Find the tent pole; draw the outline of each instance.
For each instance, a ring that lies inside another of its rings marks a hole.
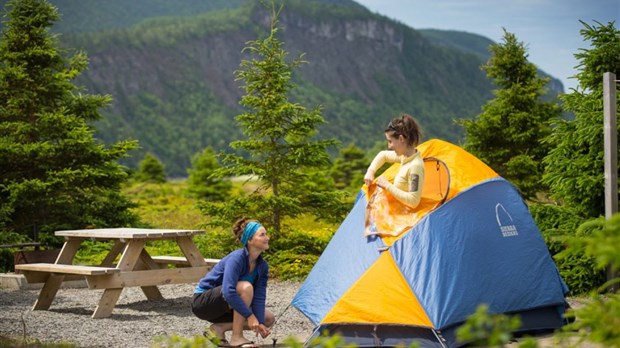
[[[440,332],[439,332],[433,328],[431,330],[437,339],[437,340],[441,345],[443,348],[447,348],[446,344],[445,343],[445,339],[441,336]]]
[[[618,169],[617,160],[617,110],[616,87],[616,74],[609,72],[603,73],[604,130],[604,159],[605,163],[604,167],[605,173],[605,213],[606,219],[609,219],[618,212],[618,194],[617,173]],[[607,273],[607,279],[610,280],[618,277],[618,272],[613,270],[613,264],[608,266]],[[614,292],[619,288],[615,284],[610,290]]]

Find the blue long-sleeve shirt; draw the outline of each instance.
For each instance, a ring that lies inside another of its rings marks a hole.
[[[233,309],[247,319],[250,315],[254,314],[259,322],[264,325],[265,317],[265,308],[268,274],[269,268],[267,263],[260,255],[257,260],[256,265],[257,276],[254,286],[254,294],[251,305],[252,310],[245,304],[239,295],[236,290],[236,286],[241,277],[249,273],[249,252],[245,247],[234,251],[222,258],[218,264],[199,281],[198,286],[205,291],[218,286],[222,284],[222,293],[224,298]]]

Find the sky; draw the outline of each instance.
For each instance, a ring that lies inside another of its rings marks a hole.
[[[528,60],[550,75],[561,80],[566,93],[577,86],[577,81],[572,77],[578,71],[574,68],[578,63],[574,56],[581,49],[589,49],[589,42],[585,42],[579,31],[585,28],[579,19],[590,25],[596,25],[595,20],[605,25],[615,20],[615,27],[620,29],[620,0],[354,0],[373,12],[389,17],[416,29],[437,29],[462,31],[481,35],[501,44],[504,33],[503,28],[515,35],[518,41],[522,42],[527,50]]]

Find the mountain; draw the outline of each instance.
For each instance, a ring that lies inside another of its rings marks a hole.
[[[479,55],[485,63],[491,56],[489,49],[489,46],[495,42],[485,37],[475,34],[450,30],[422,29],[418,31],[430,40],[436,44],[454,47],[463,51]],[[548,88],[550,92],[547,98],[552,98],[560,93],[564,93],[564,87],[561,81],[551,76],[539,69],[538,71],[541,76],[550,78],[547,88]]]
[[[234,74],[242,60],[251,58],[243,49],[249,41],[269,34],[269,11],[257,1],[227,0],[131,0],[51,0],[62,15],[62,20],[54,28],[65,48],[85,50],[90,59],[89,68],[76,81],[86,92],[111,95],[115,101],[103,113],[105,118],[96,124],[98,137],[106,142],[129,138],[140,140],[141,147],[125,164],[135,168],[146,152],[151,152],[164,163],[168,176],[185,176],[192,156],[207,146],[226,151],[230,142],[243,136],[233,120],[242,110],[239,101],[244,92]],[[480,67],[488,57],[488,39],[469,33],[425,30],[419,31],[386,17],[375,14],[351,0],[287,0],[279,17],[279,37],[291,57],[303,52],[306,62],[293,74],[296,87],[289,97],[309,109],[321,105],[328,124],[320,128],[319,137],[339,139],[344,145],[353,143],[366,150],[384,141],[382,130],[390,119],[402,112],[410,113],[420,121],[426,138],[435,137],[458,143],[463,131],[452,120],[476,116],[486,101],[492,97],[493,87]]]

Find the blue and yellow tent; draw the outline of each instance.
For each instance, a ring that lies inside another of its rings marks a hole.
[[[417,342],[423,347],[458,347],[454,332],[480,304],[488,304],[490,313],[517,314],[522,320],[521,332],[556,329],[564,325],[565,296],[567,289],[527,208],[516,188],[475,157],[457,146],[440,140],[429,140],[418,147],[427,165],[423,201],[416,211],[408,213],[410,226],[399,232],[401,226],[395,227],[396,233],[365,235],[365,218],[371,191],[365,187],[349,214],[339,228],[291,303],[316,325],[315,333],[309,340],[327,330],[332,334],[337,333],[349,343],[354,343],[361,347],[392,346]],[[398,169],[397,163],[382,174],[390,179]]]

